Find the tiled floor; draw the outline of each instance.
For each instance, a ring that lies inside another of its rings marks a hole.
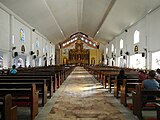
[[[133,115],[131,111],[124,107],[120,104],[119,100],[113,97],[113,94],[108,93],[106,89],[105,89],[86,71],[81,67],[76,67],[75,69],[67,79],[48,102],[45,106],[40,112],[36,118],[36,120],[137,120],[137,118]]]

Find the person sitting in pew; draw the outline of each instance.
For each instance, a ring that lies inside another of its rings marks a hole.
[[[151,70],[150,72],[149,70],[148,79],[142,81],[142,89],[154,90],[158,90],[160,87],[159,83],[155,80],[156,72],[157,71]],[[149,100],[155,100],[156,98],[156,96],[150,95],[148,96],[146,96],[143,98],[144,100],[143,99],[144,103],[142,104],[146,104],[146,101]]]
[[[156,80],[160,80],[160,70],[159,67],[156,71],[157,75],[156,73]]]
[[[123,80],[121,79],[126,79],[127,77],[125,74],[125,73],[124,69],[121,69],[117,77],[118,81],[119,79]]]
[[[13,65],[9,72],[9,74],[14,75],[17,73],[16,67],[17,66]]]
[[[120,88],[120,87],[123,83],[123,79],[127,79],[127,76],[125,74],[125,70],[123,69],[122,68],[119,72],[118,76],[117,77],[118,88]],[[118,93],[119,95],[119,92]]]
[[[18,68],[23,68],[21,64]]]
[[[127,79],[127,76],[125,74],[125,70],[123,69],[122,68],[119,72],[118,77],[117,75],[117,80],[119,81],[117,81],[119,86],[123,84],[123,79]]]
[[[139,80],[146,80],[148,77],[147,73],[145,71],[141,70],[139,70],[139,75],[138,76]]]

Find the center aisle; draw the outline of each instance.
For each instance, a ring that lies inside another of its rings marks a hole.
[[[76,67],[74,71],[72,72],[61,86],[47,103],[44,108],[40,112],[36,118],[36,120],[137,120],[135,116],[129,111],[124,107],[122,106],[118,100],[114,98],[112,94],[110,94],[101,86],[99,82],[94,79],[93,76],[88,73],[84,68],[80,67]]]

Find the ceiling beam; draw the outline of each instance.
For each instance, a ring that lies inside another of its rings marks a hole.
[[[102,19],[99,25],[98,26],[97,30],[96,31],[93,36],[94,39],[95,37],[99,32],[99,31],[107,17],[112,8],[116,1],[117,0],[111,0],[111,1]]]
[[[46,0],[44,0],[46,6],[48,10],[56,24],[59,29],[60,32],[64,38],[65,39],[66,39],[66,35],[65,37],[64,33],[58,23],[53,13],[47,3]]]
[[[82,24],[83,14],[83,10],[84,4],[83,6],[84,1],[82,0],[77,0],[77,20],[78,26],[77,31],[81,31]]]

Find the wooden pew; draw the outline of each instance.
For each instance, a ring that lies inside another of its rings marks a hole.
[[[118,72],[116,71],[109,71],[102,74],[104,75],[103,79],[103,84],[105,89],[106,87],[107,82],[108,83],[108,87],[110,94],[112,90],[112,85],[116,79],[116,78],[118,74]]]
[[[157,115],[157,120],[160,120],[160,104],[158,103],[156,103]]]
[[[112,87],[114,87],[114,91],[116,92],[115,95],[116,97],[118,95],[118,91],[116,91],[120,89],[119,86],[120,86],[118,81],[117,78],[117,77],[119,73],[119,71],[115,70],[108,70],[102,73],[104,77],[103,78],[103,84],[105,89],[106,87],[107,82],[108,84],[108,88],[110,93],[112,91]],[[131,71],[126,71],[125,73],[128,79],[132,79],[130,78],[134,79],[138,79],[138,73],[134,71],[135,72]]]
[[[2,97],[1,95],[0,100],[0,105],[1,119],[4,120],[17,120],[17,106],[13,106],[12,103],[12,98],[11,94],[6,94],[6,95]]]
[[[92,67],[93,75],[98,81],[99,77],[103,76],[107,77],[106,76],[110,75],[110,73],[117,73],[118,74],[119,69],[110,68],[106,67]]]
[[[29,71],[21,73],[17,73],[16,76],[38,76],[42,77],[43,76],[52,77],[53,85],[54,85],[53,90],[56,91],[60,86],[63,80],[62,78],[64,78],[60,75],[62,75],[62,73],[57,71],[58,72],[45,70],[43,71]],[[51,88],[50,85],[49,88]],[[50,97],[52,97],[51,95]]]
[[[2,79],[1,77],[0,82],[1,85],[5,84],[4,85],[11,84],[15,85],[14,84],[16,85],[19,84],[23,84],[23,83],[28,85],[29,84],[34,84],[32,83],[36,84],[36,87],[37,91],[41,91],[42,95],[42,106],[44,106],[46,104],[47,100],[47,91],[46,80],[42,79],[39,79],[27,78],[24,77],[22,78],[16,77],[18,78],[15,77],[10,79],[8,78],[9,79],[4,78]]]
[[[48,74],[49,73],[53,76],[58,73],[60,76],[58,80],[59,80],[61,81],[57,83],[61,83],[62,85],[62,83],[68,76],[73,70],[75,66],[69,65],[53,65],[51,66],[44,66],[38,67],[26,68],[22,68],[18,69],[18,73],[17,74],[31,73],[35,73],[34,74],[38,72],[39,73],[40,71],[43,75],[43,72]]]
[[[7,85],[3,84],[0,84],[0,96],[6,95],[7,94],[11,94],[12,96],[13,105],[21,106],[25,107],[24,106],[30,107],[31,115],[31,120],[33,120],[38,113],[38,91],[36,91],[36,85],[34,84],[26,84],[22,83],[24,84],[5,84]]]
[[[141,81],[138,79],[124,79],[123,81],[123,85],[121,87],[121,92],[120,96],[121,94],[120,99],[121,104],[124,104],[122,105],[127,106],[127,93],[132,93],[130,92],[134,90],[136,85],[139,84],[141,84]]]
[[[137,116],[140,120],[144,120],[143,119],[142,111],[145,106],[143,106],[143,97],[149,95],[153,95],[157,96],[158,95],[159,97],[160,93],[160,90],[146,90],[141,88],[141,85],[136,85],[136,87],[135,91],[132,92],[133,104],[133,114],[137,115]],[[160,117],[159,112],[160,114],[160,109],[159,104],[156,103],[159,102],[160,102],[160,100],[156,100],[158,99],[154,100],[149,100],[145,102],[151,102],[157,105],[154,106],[157,107],[157,120],[159,120]]]
[[[53,94],[53,92],[55,92],[60,86],[66,78],[72,71],[74,68],[74,66],[55,65],[56,66],[47,66],[39,67],[23,68],[18,68],[17,71],[18,71],[16,75],[14,76],[39,76],[41,80],[42,76],[45,76],[44,80],[45,79],[46,79],[48,90],[50,94],[49,98],[50,97],[51,98]],[[6,72],[0,76],[0,77],[3,76],[8,76],[8,72]],[[13,76],[11,75],[9,75],[9,76]],[[5,70],[7,71],[8,71],[9,70]],[[46,77],[47,75],[47,79]],[[49,77],[51,78],[48,78]],[[53,81],[50,81],[51,80]]]
[[[136,69],[125,68],[113,66],[86,66],[86,68],[89,72],[91,74],[105,87],[103,88],[107,88],[108,86],[108,91],[110,92],[112,91],[112,87],[114,87],[114,94],[117,98],[118,97],[118,93],[120,89],[120,85],[119,84],[116,80],[117,80],[117,75],[118,75],[120,70],[123,69],[125,70],[125,74],[130,77],[127,78],[131,78],[136,77],[137,80],[138,78],[138,71],[137,73]],[[132,77],[129,76],[131,75]]]
[[[68,76],[72,71],[74,68],[73,66],[48,66],[46,67],[38,67],[24,71],[21,69],[23,71],[20,71],[16,74],[19,75],[26,75],[30,74],[35,75],[44,75],[42,76],[46,75],[50,75],[54,77],[54,78],[58,80],[54,82],[57,82],[57,86],[55,87],[56,89],[60,87],[60,86],[63,82]]]
[[[50,96],[51,98],[53,94],[52,90],[53,89],[53,91],[56,91],[60,86],[66,78],[72,71],[74,68],[74,66],[63,66],[65,65],[61,66],[63,65],[59,66],[60,65],[56,66],[58,65],[54,66],[49,66],[45,67],[47,66],[40,67],[24,68],[20,68],[16,70],[18,71],[16,75],[17,76],[29,76],[27,75],[32,76],[52,76],[53,84],[55,85],[53,86],[54,87],[50,86],[48,88],[50,91]],[[8,74],[3,74],[3,76],[6,75]]]
[[[33,67],[29,69],[24,68],[18,69],[18,74],[29,73],[30,72],[34,73],[39,72],[51,72],[54,73],[52,72],[56,73],[60,72],[60,76],[62,83],[66,78],[70,73],[71,73],[74,68],[74,66],[66,65],[68,66],[64,65],[59,66],[55,65],[56,66],[45,66],[41,67],[43,66],[39,67]]]
[[[104,87],[105,88],[108,86],[105,84],[109,84],[108,85],[109,92],[111,92],[112,80],[113,78],[115,81],[115,76],[117,76],[119,72],[119,69],[121,69],[117,67],[103,66],[89,66],[88,68],[91,74],[101,83],[102,83],[102,84]]]
[[[53,91],[56,91],[57,87],[57,79],[55,79],[55,77],[48,75],[39,74],[41,75],[36,74],[38,75],[27,74],[23,75],[4,75],[0,76],[0,80],[4,80],[2,79],[6,80],[6,79],[10,80],[15,79],[26,80],[24,79],[29,80],[29,78],[31,82],[33,80],[35,82],[42,81],[46,80],[46,84],[49,92],[49,97],[51,98],[53,95]]]
[[[114,95],[117,99],[119,96],[119,92],[121,91],[121,87],[123,84],[123,79],[118,79],[116,76],[115,78],[116,80],[114,82]],[[129,82],[138,82],[136,81],[133,81],[135,80],[133,79],[138,80],[138,73],[134,72],[135,73],[131,72],[127,72],[126,75],[126,76],[128,80],[133,80]],[[138,81],[139,82],[140,82],[142,81]]]

